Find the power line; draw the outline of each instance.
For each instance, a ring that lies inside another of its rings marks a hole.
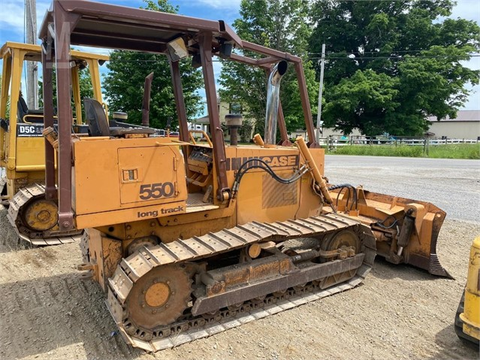
[[[387,52],[391,54],[397,53],[410,54],[416,54],[424,51],[428,51],[430,49],[423,49],[421,50],[401,50],[381,51],[363,51],[360,53],[365,54],[378,54]],[[327,54],[331,55],[333,54],[344,55],[347,53],[331,52],[327,52]],[[321,53],[317,53],[309,52],[308,55],[321,55]],[[469,54],[474,55],[480,55],[480,53],[478,52],[469,52]],[[442,47],[442,49],[447,49],[446,47]]]
[[[443,56],[413,56],[406,58],[407,57],[391,56],[379,56],[375,57],[369,56],[351,57],[345,56],[339,57],[326,56],[326,60],[347,60],[352,61],[375,60],[379,60],[384,59],[402,61],[410,60],[415,59],[449,59],[453,56],[445,55]],[[317,56],[318,57],[309,57],[309,60],[318,60],[322,58]],[[470,55],[470,58],[476,58],[480,57],[480,53],[476,55]],[[470,59],[455,59],[455,61],[467,61]]]
[[[347,60],[351,61],[374,60],[386,59],[402,61],[416,59],[449,59],[453,57],[448,55],[444,55],[426,56],[426,55],[406,57],[398,56],[361,56],[357,57],[341,56],[331,56],[327,55],[325,60]],[[147,60],[133,59],[131,60],[120,60],[122,61],[115,60],[115,62],[128,63],[154,63],[160,60]],[[319,60],[322,58],[319,56],[308,56],[308,60]],[[480,58],[480,54],[473,54],[468,56],[471,58]],[[212,59],[212,62],[221,64],[222,60],[216,59]],[[455,61],[467,61],[470,59],[455,59]],[[114,60],[107,60],[104,62],[111,62]]]

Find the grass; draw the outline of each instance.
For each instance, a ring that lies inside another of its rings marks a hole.
[[[428,157],[433,158],[439,158],[462,159],[480,159],[480,144],[455,144],[453,145],[441,145],[430,147]]]
[[[412,146],[402,145],[398,146],[388,145],[351,145],[338,147],[332,150],[327,151],[328,154],[351,155],[385,156],[402,157],[419,157],[438,158],[461,159],[480,159],[480,144],[454,144],[450,145],[440,145],[430,146],[428,155],[424,153],[424,146]]]

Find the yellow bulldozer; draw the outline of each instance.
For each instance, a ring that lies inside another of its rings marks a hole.
[[[361,284],[371,267],[377,254],[396,264],[405,263],[424,269],[435,275],[449,276],[437,259],[435,244],[446,213],[430,203],[375,193],[348,185],[330,185],[324,176],[324,151],[316,142],[301,58],[294,55],[265,47],[243,40],[223,21],[213,21],[95,2],[75,0],[55,0],[41,25],[40,38],[43,42],[44,124],[46,131],[46,197],[58,202],[58,226],[61,231],[87,230],[90,236],[83,242],[85,263],[80,266],[105,290],[108,308],[124,339],[133,346],[152,351],[179,345]],[[74,137],[70,130],[73,120],[67,89],[71,86],[68,50],[72,44],[164,54],[169,60],[180,131],[178,139],[156,137],[147,132],[109,129],[102,105],[89,99],[91,136]],[[212,56],[264,69],[268,78],[267,107],[264,136],[256,135],[252,145],[238,145],[236,131],[241,123],[241,116],[227,116],[231,142],[226,145],[218,112]],[[203,142],[198,142],[188,129],[179,62],[186,58],[201,68],[205,84],[210,134],[202,132]],[[279,97],[281,78],[291,67],[296,74],[308,139],[298,138],[294,144],[289,143]],[[52,67],[56,67],[58,129],[53,126],[53,88],[48,86]],[[257,53],[254,58],[245,53]],[[278,126],[280,141],[276,140]],[[58,174],[55,179],[55,160]]]
[[[81,232],[77,231],[60,232],[55,220],[56,204],[44,198],[45,160],[45,143],[42,133],[44,129],[42,109],[29,109],[21,93],[21,87],[22,71],[26,62],[33,62],[37,64],[41,62],[41,47],[37,45],[12,42],[7,42],[0,48],[0,54],[3,61],[0,109],[0,167],[4,169],[0,181],[0,191],[2,203],[9,207],[9,219],[21,238],[35,245],[48,245],[72,242],[81,237]],[[88,68],[94,97],[98,102],[102,103],[99,66],[109,59],[108,56],[72,50],[70,60],[71,91],[75,112],[75,117],[72,126],[73,131],[80,137],[87,129],[83,122],[80,89],[79,71],[83,68]],[[53,211],[43,213],[36,210],[40,204],[47,204]]]

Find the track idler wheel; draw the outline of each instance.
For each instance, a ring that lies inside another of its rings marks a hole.
[[[149,341],[153,336],[157,328],[166,326],[174,322],[183,315],[184,310],[188,308],[192,290],[190,277],[182,267],[174,265],[154,268],[135,282],[125,302],[125,310],[126,316],[124,323],[127,333],[142,340]]]
[[[347,229],[339,231],[327,236],[322,242],[321,247],[322,250],[330,251],[335,250],[345,250],[345,253],[351,253],[353,248],[355,255],[359,253],[361,248],[361,242],[358,235],[354,231]],[[322,290],[342,282],[347,281],[355,275],[355,270],[351,270],[333,276],[329,276],[323,279],[321,279],[319,285]]]
[[[135,239],[133,242],[128,245],[127,249],[127,253],[129,256],[140,250],[143,247],[149,247],[154,246],[159,244],[159,240],[157,237],[153,236],[147,236],[149,237],[144,237]]]
[[[327,250],[327,251],[331,250],[346,249],[351,248],[355,249],[355,255],[359,252],[361,246],[361,242],[357,234],[353,231],[346,229],[347,230],[342,230],[334,233],[326,237],[323,241],[321,246],[322,250]]]
[[[47,200],[43,198],[37,198],[28,203],[22,214],[22,221],[26,227],[33,231],[37,232],[41,232],[49,230],[56,226],[58,222],[57,204],[51,200]]]

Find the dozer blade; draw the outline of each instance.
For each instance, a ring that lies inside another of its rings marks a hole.
[[[405,263],[426,270],[432,275],[453,278],[442,266],[438,258],[436,248],[439,233],[447,213],[431,203],[367,191],[360,187],[356,189],[349,185],[342,185],[334,186],[328,185],[339,211],[353,216],[357,216],[362,223],[370,226],[377,240],[377,253],[390,262],[396,264]]]
[[[56,202],[45,200],[45,186],[37,183],[21,189],[10,201],[7,216],[9,221],[21,239],[35,246],[44,246],[57,245],[80,241],[83,231],[76,230],[67,232],[62,232],[58,230],[58,226],[56,218],[57,208]]]

